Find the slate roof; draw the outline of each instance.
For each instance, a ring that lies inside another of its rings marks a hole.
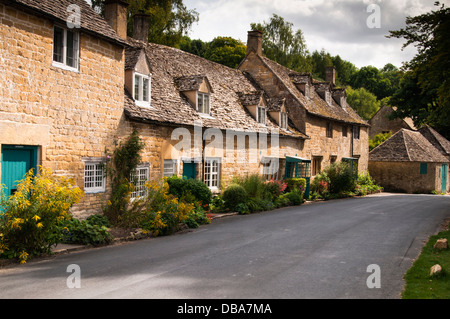
[[[435,130],[428,125],[423,125],[418,131],[434,146],[443,154],[449,157],[450,153],[450,141],[441,135]]]
[[[389,139],[370,152],[369,157],[369,161],[394,162],[448,162],[450,161],[419,132],[406,129],[402,129]]]
[[[152,108],[137,107],[130,94],[126,91],[125,104],[125,114],[132,120],[147,122],[155,122],[163,124],[193,126],[196,121],[201,121],[204,127],[250,132],[261,132],[270,133],[270,129],[280,129],[279,134],[299,138],[308,138],[305,134],[301,133],[290,127],[289,130],[282,130],[268,115],[266,125],[258,123],[247,110],[239,97],[248,94],[255,94],[258,90],[239,70],[233,69],[180,50],[162,45],[144,42],[129,38],[128,43],[131,47],[144,49],[152,70],[151,99]],[[202,115],[198,113],[183,94],[183,90],[195,89],[199,82],[206,77],[213,91],[210,97],[211,116]],[[133,56],[126,56],[127,60]]]
[[[356,125],[369,126],[367,122],[362,119],[349,105],[342,107],[336,103],[333,98],[331,105],[330,105],[320,97],[316,90],[310,88],[310,99],[306,98],[293,83],[298,79],[306,75],[305,74],[293,71],[265,57],[261,57],[257,55],[267,67],[269,69],[277,76],[284,85],[288,91],[310,114],[325,118]],[[312,88],[320,82],[314,81],[313,82]]]
[[[116,33],[100,15],[96,13],[90,5],[84,0],[0,0],[0,2],[26,9],[42,15],[58,22],[65,23],[73,12],[67,11],[68,7],[74,4],[80,6],[81,19],[80,17],[81,30],[101,37],[109,41],[122,45],[126,44],[124,40],[119,37]]]

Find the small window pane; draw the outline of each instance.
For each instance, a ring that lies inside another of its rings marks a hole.
[[[53,59],[55,62],[64,63],[63,59],[64,37],[64,30],[60,28],[56,27],[54,29],[54,36],[53,43],[54,41]]]
[[[141,77],[139,75],[135,75],[134,93],[134,95],[135,100],[140,100],[140,83]]]
[[[145,78],[143,78],[143,101],[148,102],[149,102],[149,79]]]
[[[78,48],[77,39],[77,34],[69,30],[67,30],[67,41],[66,60],[66,64],[69,66],[73,67],[77,67],[77,46]]]

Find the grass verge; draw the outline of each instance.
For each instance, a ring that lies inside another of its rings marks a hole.
[[[438,239],[445,238],[450,242],[450,229],[447,224],[446,230],[441,232],[438,234],[430,237],[429,241],[423,249],[420,256],[414,263],[412,267],[406,273],[404,278],[406,282],[405,288],[402,294],[402,299],[450,299],[450,249],[444,250],[438,250],[433,247]],[[443,271],[440,275],[431,277],[430,274],[430,268],[437,264],[441,265]]]

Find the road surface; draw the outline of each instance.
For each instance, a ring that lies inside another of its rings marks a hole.
[[[314,203],[251,215],[227,217],[187,233],[86,250],[32,262],[0,270],[0,298],[71,298],[200,299],[246,299],[359,298],[370,299],[399,298],[404,283],[402,277],[419,253],[428,237],[438,231],[441,224],[446,218],[450,218],[450,196],[422,195],[396,195],[385,194],[381,195]]]

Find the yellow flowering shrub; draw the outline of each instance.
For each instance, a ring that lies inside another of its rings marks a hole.
[[[146,184],[147,194],[142,200],[143,215],[144,219],[142,223],[144,229],[152,231],[154,236],[163,235],[168,235],[174,233],[177,229],[179,224],[183,222],[187,219],[189,213],[194,209],[194,205],[189,203],[180,202],[176,196],[169,194],[169,185],[166,179],[164,179],[158,182],[150,182]]]
[[[4,195],[0,199],[0,206],[4,209],[0,221],[0,256],[10,258],[18,258],[21,263],[25,263],[30,255],[37,255],[50,252],[51,246],[59,242],[59,237],[57,223],[69,217],[69,209],[82,198],[83,193],[71,179],[53,175],[52,170],[40,168],[39,174],[34,174],[33,170],[29,171],[24,180],[20,182],[15,193],[7,199]]]

